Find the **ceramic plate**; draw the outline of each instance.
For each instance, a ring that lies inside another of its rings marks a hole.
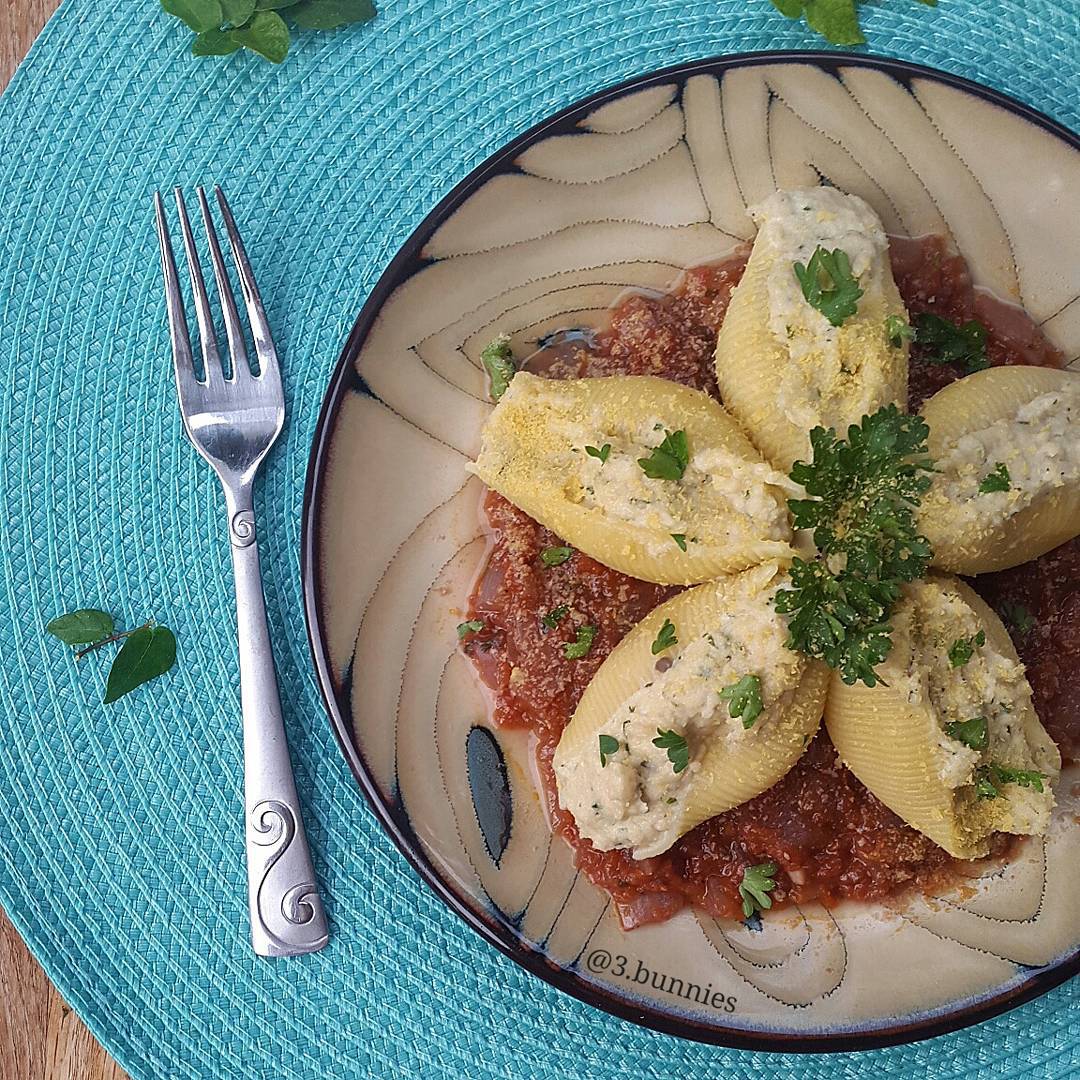
[[[1080,141],[1027,107],[958,79],[895,61],[803,53],[754,55],[687,64],[597,94],[534,128],[487,161],[435,208],[387,269],[360,315],[329,387],[315,440],[305,502],[304,565],[308,625],[322,692],[345,754],[383,825],[436,893],[488,940],[556,987],[618,1015],[675,1034],[734,1046],[791,1050],[847,1049],[909,1041],[976,1022],[1041,993],[1080,969],[1080,831],[1077,775],[1063,775],[1054,825],[1045,841],[1027,843],[1019,860],[977,882],[968,900],[924,899],[878,906],[798,907],[767,917],[760,932],[685,910],[669,922],[622,933],[605,895],[575,871],[569,847],[548,832],[523,734],[493,729],[470,663],[457,647],[455,628],[486,547],[478,516],[481,486],[464,471],[490,407],[478,352],[497,331],[507,329],[522,356],[549,330],[595,324],[627,288],[664,288],[686,267],[722,256],[754,233],[745,209],[777,188],[830,183],[868,199],[892,234],[950,234],[981,285],[1023,304],[1070,359],[1080,355]]]

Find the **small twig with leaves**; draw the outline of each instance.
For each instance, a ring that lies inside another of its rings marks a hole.
[[[176,639],[171,630],[150,620],[133,630],[117,631],[112,616],[98,609],[79,609],[53,619],[46,626],[46,631],[76,649],[73,657],[77,661],[106,645],[123,641],[110,666],[103,703],[109,704],[143,684],[167,672],[174,666],[176,658]]]

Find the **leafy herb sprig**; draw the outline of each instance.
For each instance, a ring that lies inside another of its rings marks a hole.
[[[976,649],[982,647],[985,643],[985,632],[980,629],[974,636],[967,638],[959,638],[954,640],[947,653],[951,669],[966,665],[972,658]]]
[[[291,39],[287,21],[301,29],[328,30],[350,24],[367,22],[376,16],[373,0],[160,0],[162,10],[181,19],[196,35],[190,49],[195,56],[224,56],[245,48],[276,64],[282,62],[288,53]]]
[[[638,459],[638,464],[648,478],[677,481],[681,479],[689,462],[689,448],[686,434],[683,429],[674,432],[666,431],[664,440],[653,450],[648,458]]]
[[[733,718],[741,718],[744,729],[750,729],[762,711],[763,707],[760,678],[756,675],[746,674],[734,683],[722,689],[718,696],[729,703],[729,715]]]
[[[912,341],[920,347],[921,360],[935,365],[958,364],[962,366],[965,374],[971,374],[989,367],[990,363],[987,354],[987,330],[983,324],[974,319],[959,324],[930,313],[921,313],[915,318]]]
[[[857,9],[857,0],[772,0],[773,5],[786,16],[792,19],[804,18],[808,26],[834,45],[856,45],[866,43],[861,30]],[[918,0],[927,6],[936,6],[937,0]]]
[[[1024,787],[1029,787],[1040,793],[1044,791],[1042,781],[1048,777],[1038,771],[1016,769],[991,762],[976,769],[974,776],[975,789],[977,798],[982,799],[995,798],[1001,796],[1000,785],[1011,783]]]
[[[879,681],[873,669],[886,658],[891,645],[889,616],[904,583],[923,576],[931,558],[930,543],[916,530],[915,509],[930,485],[931,460],[926,456],[927,425],[920,417],[903,414],[891,403],[849,428],[847,440],[839,439],[833,429],[814,428],[811,434],[813,462],[795,462],[789,476],[804,487],[809,498],[788,500],[796,528],[811,530],[819,554],[812,560],[794,559],[790,571],[790,587],[776,592],[776,610],[790,616],[788,647],[822,659],[850,684],[860,680],[872,688]]]
[[[772,899],[769,893],[776,887],[775,876],[778,872],[778,865],[771,861],[745,868],[738,890],[742,903],[744,916],[750,919],[755,913],[772,908]]]
[[[47,632],[76,649],[74,659],[79,660],[104,646],[122,641],[123,645],[113,658],[108,674],[104,704],[111,703],[143,684],[167,672],[174,666],[176,658],[176,638],[170,629],[151,620],[132,630],[117,631],[112,616],[98,609],[79,609],[50,620],[45,628]]]
[[[863,292],[851,270],[849,256],[840,248],[830,252],[819,245],[805,266],[800,262],[793,263],[793,271],[800,284],[803,295],[809,305],[824,315],[832,326],[838,327],[857,313],[857,303]]]
[[[689,747],[685,737],[672,730],[657,729],[657,738],[652,739],[653,745],[666,750],[666,756],[672,765],[674,773],[679,774],[687,768],[689,763]]]

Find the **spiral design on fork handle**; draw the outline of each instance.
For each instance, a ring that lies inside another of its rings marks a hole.
[[[241,510],[234,514],[230,522],[230,538],[233,545],[239,547],[247,547],[256,540],[256,534],[254,514],[249,510]]]

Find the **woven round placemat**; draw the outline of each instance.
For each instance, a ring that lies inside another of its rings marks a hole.
[[[472,167],[514,134],[584,94],[637,73],[695,57],[768,48],[818,48],[821,40],[777,14],[767,0],[387,0],[376,23],[332,34],[306,34],[280,69],[247,56],[194,61],[181,31],[155,5],[66,0],[0,103],[0,535],[7,616],[0,628],[0,901],[68,1000],[133,1077],[286,1080],[337,1077],[597,1078],[702,1076],[1063,1077],[1080,1070],[1075,984],[965,1033],[867,1055],[809,1059],[740,1053],[680,1042],[602,1015],[537,981],[475,937],[427,891],[378,828],[338,751],[316,693],[303,626],[298,570],[300,504],[310,438],[327,377],[358,308],[383,267],[429,207]],[[258,962],[248,950],[240,814],[240,738],[228,545],[216,480],[183,439],[174,401],[149,195],[155,187],[221,182],[237,211],[284,361],[290,421],[259,488],[266,591],[299,787],[333,924],[330,947],[300,961]],[[949,70],[1007,91],[1075,128],[1080,120],[1075,59],[1080,27],[1076,0],[943,0],[936,10],[905,0],[863,6],[864,26],[876,50]],[[155,615],[177,631],[180,663],[171,674],[111,707],[101,707],[104,667],[93,659],[76,666],[41,628],[50,616],[77,606],[104,606],[129,626]]]

